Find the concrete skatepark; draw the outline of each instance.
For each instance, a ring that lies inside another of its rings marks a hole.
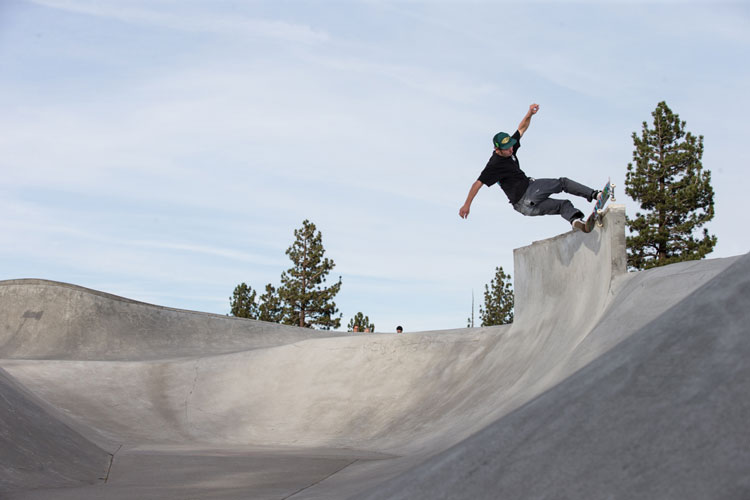
[[[624,207],[612,205],[602,226],[589,234],[569,232],[514,251],[515,322],[511,325],[401,334],[353,334],[316,331],[150,305],[67,284],[29,279],[0,282],[0,499],[266,499],[729,498],[750,497],[750,255],[682,263],[635,273],[626,272]]]

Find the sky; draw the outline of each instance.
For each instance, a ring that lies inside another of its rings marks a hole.
[[[342,331],[357,312],[365,313],[381,332],[464,328],[473,309],[477,326],[484,290],[500,266],[513,277],[513,250],[571,230],[559,216],[527,218],[514,211],[499,186],[481,188],[465,221],[457,216],[469,190],[492,153],[491,137],[499,131],[514,132],[532,102],[540,104],[518,152],[522,169],[533,178],[565,176],[595,188],[612,178],[617,199],[632,217],[640,207],[624,193],[625,172],[634,150],[632,138],[662,100],[685,121],[688,132],[704,136],[703,168],[711,171],[717,216],[705,227],[719,239],[711,258],[739,255],[750,251],[750,240],[743,215],[750,180],[749,163],[750,7],[744,2],[590,2],[390,1],[0,0],[0,280],[39,278],[65,282],[168,307],[226,314],[234,287],[243,282],[261,291],[292,265],[285,253],[305,219],[321,231],[326,256],[336,262],[328,283],[344,282],[335,301],[342,315]],[[588,214],[592,204],[574,197],[573,204]]]

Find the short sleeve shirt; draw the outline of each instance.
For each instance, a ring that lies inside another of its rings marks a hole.
[[[501,156],[494,152],[488,162],[478,179],[485,185],[490,186],[497,183],[503,190],[509,199],[510,203],[514,204],[522,198],[529,184],[529,179],[521,169],[517,156],[517,152],[521,145],[520,140],[521,136],[518,130],[511,136],[517,141],[514,147],[514,151],[512,155],[508,157]]]

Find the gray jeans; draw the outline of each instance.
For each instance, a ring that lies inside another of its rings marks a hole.
[[[521,199],[513,205],[514,209],[520,213],[527,216],[552,215],[559,214],[569,222],[584,216],[582,212],[574,207],[568,199],[558,199],[548,198],[551,194],[563,192],[582,197],[590,201],[593,189],[564,177],[559,178],[531,179],[529,186]]]

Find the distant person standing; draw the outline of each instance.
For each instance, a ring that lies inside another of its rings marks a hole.
[[[459,216],[464,219],[468,217],[473,199],[483,185],[491,186],[497,184],[501,187],[516,211],[527,216],[552,215],[559,214],[571,224],[574,229],[581,230],[585,229],[584,214],[567,199],[551,199],[550,194],[563,192],[582,197],[591,202],[599,196],[600,192],[564,177],[549,179],[530,179],[520,168],[517,152],[520,148],[520,140],[530,125],[531,119],[539,110],[539,104],[532,104],[512,136],[504,132],[497,133],[493,138],[494,152],[478,179],[472,185],[464,205],[459,209]]]

